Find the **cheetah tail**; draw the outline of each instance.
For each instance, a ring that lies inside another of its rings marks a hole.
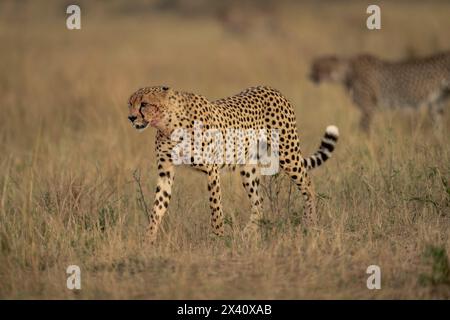
[[[303,159],[305,167],[309,170],[318,167],[330,157],[335,148],[339,135],[339,131],[337,127],[333,125],[326,127],[325,134],[321,141],[320,147],[314,154],[307,158]]]

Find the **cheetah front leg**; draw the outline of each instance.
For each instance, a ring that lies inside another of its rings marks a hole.
[[[428,108],[428,111],[432,121],[433,129],[434,129],[436,133],[440,133],[442,130],[443,115],[444,111],[444,106],[443,102],[439,101],[430,104]]]
[[[222,209],[221,196],[220,178],[219,171],[217,165],[212,165],[208,171],[208,190],[210,195],[209,199],[212,217],[211,215],[211,225],[215,234],[221,236],[224,234],[223,211]]]
[[[361,112],[361,116],[359,124],[360,129],[367,134],[369,134],[372,121],[373,112],[376,106],[376,98],[371,92],[367,90],[366,86],[361,85],[359,86],[355,86],[352,91],[353,92],[352,97],[354,102]]]
[[[362,131],[367,134],[369,134],[372,120],[372,112],[366,109],[362,109],[361,117],[360,119],[359,126]]]
[[[152,211],[149,215],[149,224],[147,230],[147,236],[146,240],[153,244],[156,239],[159,226],[163,217],[167,210],[171,197],[172,186],[174,179],[174,166],[169,152],[157,150],[158,162],[157,160],[158,172],[157,184],[155,198]]]

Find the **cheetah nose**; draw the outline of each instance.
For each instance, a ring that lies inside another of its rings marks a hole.
[[[128,116],[128,119],[133,123],[137,118],[137,116]]]

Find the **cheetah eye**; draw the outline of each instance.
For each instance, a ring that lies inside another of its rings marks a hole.
[[[140,107],[145,107],[149,104],[147,102],[141,102]]]

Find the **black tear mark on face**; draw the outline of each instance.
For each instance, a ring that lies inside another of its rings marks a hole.
[[[142,118],[143,119],[145,120],[145,117],[142,111],[143,107],[142,106],[138,109],[140,110],[138,111],[140,115]]]

